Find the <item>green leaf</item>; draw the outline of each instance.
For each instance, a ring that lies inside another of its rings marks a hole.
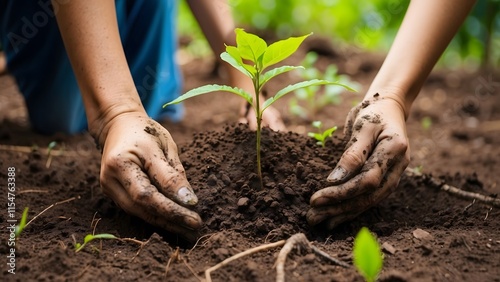
[[[256,74],[257,72],[254,66],[249,65],[244,63],[241,57],[237,48],[233,46],[226,46],[226,52],[221,53],[221,59],[231,64],[232,66],[241,71],[247,75],[253,78]],[[245,71],[244,71],[240,68],[242,67]],[[232,58],[233,60],[229,59]]]
[[[15,237],[18,238],[24,229],[26,225],[27,221],[27,217],[29,208],[27,207],[24,208],[23,213],[21,219],[20,224],[15,227]]]
[[[117,239],[117,237],[116,236],[112,234],[103,233],[101,234],[93,235],[93,239]]]
[[[323,140],[327,138],[332,136],[332,135],[337,129],[336,125],[335,127],[330,128],[324,131],[322,135],[323,135]]]
[[[313,121],[312,124],[313,127],[320,129],[322,125],[322,122],[320,121]]]
[[[353,253],[353,257],[354,263],[360,273],[364,276],[367,281],[375,281],[378,275],[382,268],[383,262],[382,254],[378,243],[376,239],[365,226],[359,232],[356,237],[354,241]]]
[[[232,93],[238,95],[242,97],[251,104],[253,99],[251,95],[245,91],[241,89],[223,85],[211,84],[213,85],[207,85],[196,88],[191,90],[172,101],[163,105],[165,107],[173,104],[177,104],[183,101],[193,97],[213,92],[219,91],[223,91]]]
[[[90,234],[89,234],[85,236],[84,240],[84,244],[86,244],[94,239],[94,235]]]
[[[314,79],[312,80],[304,81],[291,85],[289,85],[286,87],[277,92],[274,96],[270,98],[265,101],[262,107],[262,111],[263,111],[272,104],[276,101],[281,98],[285,95],[296,90],[307,87],[319,85],[333,84],[340,85],[346,87],[348,87],[335,82],[331,82],[326,80],[322,80]]]
[[[264,85],[266,83],[271,79],[276,76],[296,69],[303,69],[303,67],[301,66],[283,66],[281,67],[275,68],[264,73],[260,78],[260,83],[259,88],[262,88]]]
[[[262,63],[262,70],[281,61],[287,58],[294,53],[305,39],[313,33],[311,33],[300,37],[290,37],[290,38],[278,41],[270,45],[265,52],[263,56]]]
[[[235,28],[237,48],[239,50],[239,54],[243,59],[250,60],[256,64],[261,56],[263,55],[267,48],[267,43],[262,39],[256,35],[249,33],[245,32],[242,28]]]

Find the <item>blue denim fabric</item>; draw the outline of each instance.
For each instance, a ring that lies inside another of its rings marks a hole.
[[[15,78],[21,92],[25,99],[32,127],[38,132],[49,134],[58,132],[77,133],[87,129],[87,122],[80,92],[60,35],[55,16],[59,5],[64,5],[68,0],[56,0],[53,8],[49,0],[0,0],[0,36],[7,59],[8,70]],[[182,78],[175,59],[177,45],[176,22],[177,0],[149,0],[145,1],[123,0],[116,0],[117,19],[123,46],[134,81],[144,106],[149,116],[158,120],[168,118],[174,121],[182,120],[184,110],[182,105],[170,106],[162,110],[162,105],[178,96],[182,86]]]

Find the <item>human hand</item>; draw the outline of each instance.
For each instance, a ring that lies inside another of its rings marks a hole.
[[[104,140],[102,158],[100,180],[103,192],[116,202],[123,210],[165,230],[179,234],[189,240],[196,240],[196,230],[202,226],[201,216],[187,208],[195,206],[198,200],[186,178],[184,169],[178,157],[177,147],[168,131],[144,113],[126,113],[115,117],[106,126],[106,134],[99,139]]]
[[[409,163],[410,154],[408,137],[406,131],[404,103],[397,97],[380,97],[377,92],[373,97],[365,98],[363,102],[351,110],[347,118],[344,133],[348,141],[344,152],[336,167],[326,179],[334,185],[316,192],[310,199],[311,208],[307,214],[307,219],[310,225],[316,225],[324,221],[329,230],[341,223],[353,219],[364,211],[378,203],[385,198],[397,187],[401,175]]]

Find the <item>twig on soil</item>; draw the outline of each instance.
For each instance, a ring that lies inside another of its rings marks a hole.
[[[473,201],[464,208],[463,212],[465,212],[471,207],[475,204],[476,200],[477,199],[473,199]]]
[[[465,191],[456,187],[446,184],[441,181],[434,178],[430,176],[420,173],[414,169],[408,168],[405,170],[405,174],[409,177],[422,177],[430,184],[438,188],[443,191],[459,197],[471,200],[476,200],[483,203],[496,207],[500,207],[500,199],[476,193],[470,192]]]
[[[209,238],[205,240],[205,242],[211,239],[216,233],[211,233],[213,234],[207,234],[202,236],[197,240],[195,244],[189,251],[186,255],[189,256],[193,250],[197,247],[200,241],[207,237],[209,237]]]
[[[173,254],[170,257],[165,268],[165,272],[164,277],[166,278],[168,274],[169,268],[172,261],[172,260],[180,258],[179,257],[179,247],[177,247]]]
[[[291,250],[296,246],[299,247],[312,249],[315,254],[319,255],[340,266],[347,268],[349,267],[349,265],[332,257],[325,252],[322,251],[316,247],[312,245],[303,233],[299,233],[292,236],[286,240],[286,243],[281,250],[276,261],[276,269],[277,271],[276,282],[285,282],[285,265],[286,259]]]
[[[31,146],[20,146],[8,145],[0,144],[0,150],[5,151],[11,151],[25,153],[31,153],[37,151],[41,153],[47,155],[50,151],[50,156],[54,156],[75,157],[82,157],[85,155],[79,153],[75,151],[57,150],[51,150],[47,148],[39,148]]]
[[[285,282],[285,274],[284,270],[287,257],[289,253],[295,246],[300,247],[309,247],[309,242],[303,233],[299,233],[292,236],[288,239],[287,238],[286,243],[280,251],[277,258],[276,263],[276,269],[277,273],[276,278],[276,282]]]
[[[185,257],[180,256],[180,258],[183,262],[185,265],[191,272],[199,281],[203,281],[203,278],[199,277],[193,269],[187,262],[184,258]]]
[[[285,244],[286,240],[281,240],[276,242],[263,245],[250,249],[232,256],[219,263],[216,265],[209,268],[205,270],[205,277],[207,282],[211,282],[212,280],[210,274],[211,272],[216,270],[224,266],[233,261],[245,256],[264,250],[277,247],[282,246]]]
[[[500,120],[497,120],[493,121],[485,121],[481,123],[480,129],[483,131],[496,131],[500,130]]]
[[[136,243],[140,242],[140,247],[138,251],[136,253],[132,258],[130,261],[131,262],[133,262],[135,259],[140,253],[142,251],[146,244],[148,244],[150,240],[148,238],[148,240],[144,242],[129,238],[125,238],[121,240],[130,239],[131,242],[133,240],[138,241]]]
[[[76,196],[59,202],[57,202],[49,206],[43,210],[38,214],[33,217],[25,226],[25,228],[32,222],[41,215],[48,210],[60,204],[66,203],[77,199],[80,199],[80,196]]]
[[[26,190],[21,190],[17,193],[19,194],[30,193],[46,193],[50,192],[48,190],[34,189],[28,189]]]
[[[489,211],[490,213],[492,211],[492,207],[490,207],[490,208],[486,213],[484,220],[485,221],[486,221],[489,215]]]
[[[205,270],[205,277],[207,282],[212,282],[210,273],[215,270],[239,258],[261,251],[276,247],[283,246],[279,253],[275,263],[277,272],[276,281],[279,282],[285,282],[285,262],[288,255],[295,246],[312,249],[315,254],[319,255],[340,266],[345,267],[350,267],[348,264],[333,258],[326,253],[320,250],[316,247],[312,245],[303,233],[298,233],[291,236],[289,239],[263,245],[244,251],[226,259],[218,264]]]
[[[350,265],[344,262],[332,257],[325,252],[316,247],[312,245],[310,245],[310,246],[314,253],[321,256],[326,259],[335,264],[341,266],[345,268],[349,268],[350,266]]]

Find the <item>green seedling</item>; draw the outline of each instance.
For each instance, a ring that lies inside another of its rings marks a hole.
[[[320,121],[314,121],[313,123],[312,121],[312,126],[318,129],[318,133],[313,132],[309,132],[307,136],[314,138],[317,142],[317,144],[323,146],[321,147],[325,147],[326,139],[332,136],[335,131],[336,131],[337,127],[335,126],[322,131],[322,122]]]
[[[378,275],[382,268],[383,264],[383,259],[381,250],[379,245],[375,237],[371,233],[368,228],[364,227],[359,231],[354,241],[353,254],[353,261],[359,273],[364,277],[366,281],[371,282],[376,281]]]
[[[428,131],[432,126],[432,118],[431,118],[427,116],[421,119],[421,125],[424,130]]]
[[[119,238],[111,234],[108,234],[104,233],[102,234],[95,234],[97,235],[90,234],[86,235],[83,243],[76,243],[75,246],[75,252],[78,252],[82,250],[86,245],[87,244],[93,240],[98,239],[119,239]]]
[[[22,232],[26,226],[27,224],[27,217],[29,208],[27,207],[25,207],[25,208],[22,215],[20,222],[20,224],[15,227],[15,237],[18,238],[19,238]]]
[[[291,113],[304,119],[313,120],[320,110],[329,105],[337,105],[341,103],[341,95],[344,90],[341,86],[329,84],[331,85],[313,86],[296,90],[294,98],[290,99],[289,105]],[[299,71],[302,79],[308,80],[316,78],[319,78],[330,81],[338,81],[344,84],[350,85],[350,87],[356,89],[360,88],[360,85],[350,80],[349,76],[345,75],[339,75],[337,67],[334,65],[329,65],[324,72],[321,71],[315,67],[318,57],[317,53],[312,52],[308,52],[301,64],[305,68]]]
[[[162,106],[165,107],[172,104],[176,104],[193,97],[200,95],[218,91],[222,91],[232,93],[244,98],[255,111],[257,128],[256,133],[257,172],[262,185],[261,157],[260,150],[262,114],[266,109],[279,99],[290,93],[299,89],[319,85],[338,85],[353,91],[353,89],[343,84],[326,80],[313,79],[286,86],[262,103],[261,102],[258,95],[269,81],[276,76],[297,69],[304,69],[300,66],[282,66],[268,70],[268,68],[284,60],[294,53],[300,45],[310,34],[299,37],[291,37],[287,39],[276,42],[268,46],[264,40],[256,35],[244,31],[243,29],[235,28],[236,38],[236,46],[226,46],[226,51],[220,55],[221,59],[228,63],[233,67],[252,79],[253,83],[255,96],[245,90],[224,85],[207,85],[191,90],[169,103]]]

